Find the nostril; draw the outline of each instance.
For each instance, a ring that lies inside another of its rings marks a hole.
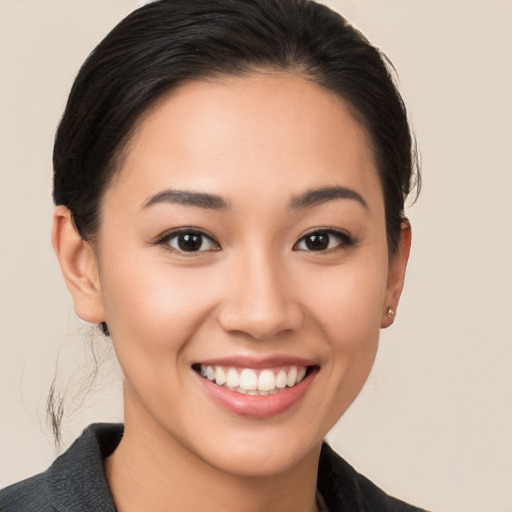
[[[291,332],[296,331],[301,327],[303,320],[303,315],[299,308],[291,304],[284,304],[283,307],[267,307],[270,305],[246,305],[238,303],[234,305],[224,305],[223,309],[219,312],[218,321],[223,330],[227,332],[244,334],[254,340],[266,340],[287,331]]]

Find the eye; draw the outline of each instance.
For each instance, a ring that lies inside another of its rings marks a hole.
[[[302,237],[295,245],[293,249],[295,250],[308,251],[314,251],[318,252],[331,250],[343,246],[355,245],[353,239],[347,234],[343,232],[334,230],[318,230],[309,233]]]
[[[181,252],[187,252],[189,253],[194,252],[215,251],[220,250],[219,244],[210,237],[200,231],[192,230],[181,230],[165,235],[158,243],[169,245],[173,250]]]

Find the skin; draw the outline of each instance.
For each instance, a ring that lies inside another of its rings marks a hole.
[[[117,178],[103,196],[99,232],[94,246],[78,238],[65,206],[55,209],[53,242],[79,317],[91,322],[107,322],[124,376],[125,435],[118,449],[106,462],[107,475],[119,511],[201,510],[236,511],[315,511],[315,489],[319,452],[323,437],[352,403],[369,375],[376,353],[380,328],[390,325],[387,308],[396,309],[403,284],[410,243],[410,228],[404,224],[398,253],[391,259],[387,251],[383,195],[367,134],[340,97],[296,75],[256,73],[249,76],[186,84],[162,100],[138,125]],[[230,356],[268,357],[280,354],[310,359],[320,368],[301,400],[285,412],[269,418],[244,418],[220,407],[205,392],[191,366],[199,361]],[[207,233],[215,242],[202,251],[184,254],[167,243],[155,243],[168,230],[192,226]],[[146,206],[153,196],[169,189],[215,194],[228,205],[219,210],[165,201]],[[291,207],[291,201],[309,191],[338,185],[359,193],[365,204],[351,198],[333,198],[308,207]],[[302,237],[318,228],[332,228],[349,234],[354,243],[332,236],[329,250],[309,251]]]

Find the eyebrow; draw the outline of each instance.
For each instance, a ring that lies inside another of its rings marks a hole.
[[[369,211],[368,205],[362,196],[354,190],[343,186],[335,186],[333,187],[325,187],[308,191],[292,199],[290,205],[292,209],[308,208],[319,205],[332,200],[345,199],[357,201],[362,206]]]
[[[213,194],[196,192],[190,191],[169,189],[156,194],[152,196],[143,204],[142,208],[144,209],[154,205],[166,203],[177,204],[185,206],[194,206],[207,209],[216,210],[227,210],[229,207],[228,203],[221,197]],[[352,189],[340,186],[333,187],[325,187],[308,191],[292,199],[289,206],[293,209],[298,209],[307,208],[319,205],[332,200],[346,199],[358,201],[366,210],[369,210],[367,203],[359,193]]]
[[[143,204],[142,208],[144,209],[157,204],[168,203],[172,203],[187,206],[193,206],[213,210],[224,210],[228,209],[228,205],[224,199],[216,195],[205,193],[201,193],[183,190],[175,190],[169,189],[156,194],[152,196]]]

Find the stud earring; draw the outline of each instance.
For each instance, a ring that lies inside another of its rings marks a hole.
[[[395,311],[390,307],[388,307],[387,310],[387,315],[389,319],[393,318],[395,315]]]

